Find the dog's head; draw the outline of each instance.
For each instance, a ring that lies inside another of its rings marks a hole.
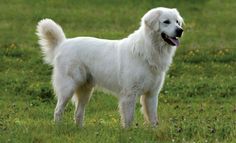
[[[161,8],[155,8],[149,11],[143,16],[142,20],[142,24],[148,32],[152,32],[156,33],[161,36],[162,40],[163,40],[167,43],[172,46],[178,46],[179,44],[179,39],[182,35],[183,31],[182,24],[183,26],[183,18],[182,18],[177,10],[178,9],[172,9],[160,7]]]

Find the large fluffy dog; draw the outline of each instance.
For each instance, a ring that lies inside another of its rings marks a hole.
[[[39,22],[37,28],[37,34],[39,37],[39,42],[44,55],[45,61],[54,67],[52,80],[55,92],[57,96],[57,104],[55,109],[54,118],[56,122],[60,120],[64,109],[69,99],[74,96],[76,108],[74,117],[77,125],[82,126],[83,118],[85,110],[85,106],[89,100],[93,87],[97,85],[116,93],[119,100],[119,105],[122,122],[123,127],[129,127],[133,119],[135,107],[136,98],[140,96],[144,118],[154,126],[157,124],[157,113],[158,95],[163,84],[165,74],[172,61],[172,58],[179,43],[178,37],[181,37],[183,31],[182,26],[183,20],[179,13],[176,9],[162,8],[154,8],[146,13],[142,18],[140,28],[126,38],[119,40],[107,40],[88,37],[66,38],[61,27],[49,19],[45,19]]]

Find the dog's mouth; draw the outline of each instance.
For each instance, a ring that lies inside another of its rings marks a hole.
[[[161,33],[161,35],[164,41],[173,46],[179,46],[180,43],[178,38],[176,37],[171,37],[165,34],[166,33]]]

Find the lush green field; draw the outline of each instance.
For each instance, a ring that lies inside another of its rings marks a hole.
[[[92,142],[110,142],[143,142],[147,143],[156,142],[229,142],[236,143],[236,28],[235,24],[236,14],[236,2],[232,0],[223,1],[217,0],[94,0],[48,0],[0,0],[0,142]],[[140,19],[145,12],[154,7],[158,6],[177,7],[185,20],[185,33],[177,52],[160,96],[158,111],[160,124],[157,128],[152,128],[146,125],[139,110],[140,106],[137,102],[135,121],[131,129],[121,129],[116,98],[98,90],[95,91],[86,111],[85,128],[76,128],[73,122],[73,106],[69,104],[64,115],[64,122],[58,126],[53,123],[53,112],[56,103],[50,81],[52,67],[43,64],[40,51],[35,33],[35,28],[38,21],[43,18],[51,18],[62,25],[67,37],[84,36],[92,36],[109,39],[117,39],[125,37],[139,27]]]

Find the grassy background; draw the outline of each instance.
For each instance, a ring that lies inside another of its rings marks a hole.
[[[0,0],[0,105],[0,142],[116,142],[214,142],[236,142],[236,39],[235,12],[236,4],[234,0],[221,1],[221,0],[137,0],[58,0]],[[119,39],[127,36],[138,28],[141,16],[150,9],[158,6],[177,7],[185,21],[185,33],[177,52],[160,96],[158,111],[159,115],[160,125],[154,129],[144,124],[142,116],[139,111],[141,105],[137,104],[135,120],[131,129],[125,130],[120,127],[120,119],[117,107],[117,99],[101,91],[95,91],[86,111],[85,126],[82,130],[74,126],[73,119],[73,106],[69,103],[64,116],[64,124],[56,125],[52,122],[55,103],[53,92],[50,82],[52,67],[43,64],[35,32],[36,23],[43,18],[52,18],[63,27],[67,37],[84,36],[92,36],[109,39]]]

